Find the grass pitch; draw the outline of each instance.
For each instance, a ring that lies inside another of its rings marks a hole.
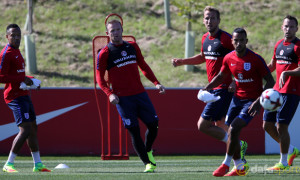
[[[155,156],[158,165],[155,173],[142,173],[145,167],[137,156],[131,156],[129,160],[101,160],[100,157],[56,157],[52,156],[46,157],[42,157],[43,162],[49,169],[54,170],[50,173],[32,173],[33,162],[31,157],[16,157],[15,166],[19,172],[11,174],[0,172],[0,179],[28,179],[33,180],[37,179],[48,180],[75,180],[105,179],[114,180],[120,179],[125,180],[145,180],[152,179],[171,180],[182,179],[186,180],[201,179],[224,179],[229,177],[213,177],[212,172],[220,165],[224,158],[224,156],[197,156]],[[300,158],[294,160],[293,172],[289,171],[277,173],[269,173],[265,171],[266,168],[271,166],[278,162],[279,158],[279,155],[247,155],[246,157],[250,166],[250,171],[246,177],[230,177],[234,179],[242,178],[253,179],[300,179]],[[62,163],[68,165],[70,169],[55,169],[56,166]],[[6,156],[0,156],[1,163],[4,164],[7,158]]]

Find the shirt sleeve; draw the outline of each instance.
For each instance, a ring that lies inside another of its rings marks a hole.
[[[226,55],[223,60],[222,66],[220,70],[221,72],[227,74],[231,74],[231,72],[228,66],[228,59],[229,59],[228,55]]]
[[[298,64],[300,67],[300,39],[296,44],[294,48],[294,50],[298,58]]]
[[[232,37],[229,33],[225,32],[222,33],[222,36],[223,40],[222,38],[221,42],[224,48],[228,49],[232,51],[234,50],[234,46],[232,44],[232,40],[231,42]]]
[[[25,80],[25,76],[23,74],[17,75],[11,75],[10,76],[9,71],[11,67],[9,59],[10,58],[9,54],[6,54],[3,59],[2,57],[4,56],[0,56],[0,60],[1,59],[3,60],[0,62],[1,65],[0,70],[0,83],[20,83],[24,81]]]
[[[109,52],[107,48],[108,47],[104,47],[99,53],[97,57],[97,63],[96,76],[96,80],[99,86],[107,96],[108,96],[112,94],[112,91],[108,85],[106,80],[105,79],[105,73],[107,73],[106,69],[107,67],[107,63]]]
[[[132,44],[134,47],[136,51],[136,54],[137,58],[136,56],[137,63],[139,67],[141,70],[141,71],[145,77],[151,81],[154,85],[160,84],[160,83],[157,79],[153,72],[149,66],[145,61],[143,56],[139,47],[136,43],[132,43]]]

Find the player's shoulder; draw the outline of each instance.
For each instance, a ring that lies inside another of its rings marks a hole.
[[[138,44],[134,41],[124,41],[124,43],[127,43],[133,46],[138,46]]]
[[[229,33],[221,29],[220,28],[221,33],[221,37],[222,35],[223,37],[231,39],[232,37],[233,36]]]
[[[209,37],[209,32],[206,32],[202,37],[202,39],[205,39],[208,35]]]
[[[235,50],[232,51],[228,53],[224,56],[224,60],[229,59],[231,59],[237,57],[236,54]]]
[[[12,47],[7,44],[6,47],[5,45],[1,51],[0,55],[1,57],[5,56],[6,58],[12,56],[14,53],[15,55],[15,52]]]
[[[260,55],[252,50],[248,49],[247,50],[247,54],[252,57],[250,58],[252,59],[256,58],[264,62],[265,62],[264,58]]]
[[[281,39],[277,41],[275,45],[275,48],[279,46],[278,45],[284,41],[284,39]]]
[[[295,45],[299,47],[300,47],[300,39],[296,37],[295,41]]]

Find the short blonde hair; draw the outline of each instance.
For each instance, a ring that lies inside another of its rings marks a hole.
[[[219,10],[211,6],[206,6],[204,10],[204,12],[205,14],[205,11],[209,11],[217,13],[216,14],[218,19],[220,19],[220,14]]]

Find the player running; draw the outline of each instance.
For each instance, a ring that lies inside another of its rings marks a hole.
[[[228,54],[224,57],[223,64],[219,73],[205,88],[206,90],[210,90],[222,83],[227,77],[232,75],[234,78],[236,86],[236,90],[227,113],[225,123],[229,126],[228,135],[229,135],[227,145],[225,158],[220,167],[212,173],[215,176],[231,176],[246,175],[249,166],[245,167],[245,163],[241,160],[240,155],[239,137],[242,129],[247,126],[256,114],[258,114],[261,107],[259,103],[259,98],[263,90],[263,78],[266,82],[264,89],[271,88],[274,84],[274,80],[263,58],[246,47],[248,40],[246,31],[241,28],[237,28],[233,31],[232,38],[232,43],[235,49],[235,50]],[[235,167],[229,172],[230,163],[233,158]]]
[[[222,65],[223,59],[225,55],[234,50],[234,48],[231,42],[231,35],[224,31],[219,28],[220,20],[220,14],[219,10],[210,6],[206,6],[204,12],[203,23],[208,31],[208,32],[204,34],[202,38],[202,42],[201,53],[193,57],[184,59],[172,59],[172,63],[175,67],[183,65],[192,65],[201,64],[206,62],[207,76],[209,82],[218,74]],[[197,125],[199,130],[204,133],[226,143],[227,143],[228,137],[227,130],[228,132],[228,127],[225,123],[225,116],[227,112],[234,90],[234,83],[232,83],[232,79],[229,75],[221,84],[211,90],[209,92],[222,98],[215,102],[207,103],[198,121]],[[242,159],[246,164],[245,155],[248,144],[244,141],[240,141],[241,151],[241,155]],[[211,122],[215,122],[213,126]]]
[[[277,77],[275,86],[273,88],[281,93],[283,98],[283,105],[278,111],[272,112],[265,110],[263,118],[264,122],[263,126],[265,130],[273,139],[279,143],[280,147],[280,162],[271,167],[266,170],[274,171],[283,170],[289,168],[289,166],[292,166],[294,158],[298,156],[299,152],[297,148],[290,144],[290,138],[288,128],[291,121],[297,109],[299,103],[300,97],[300,67],[299,69],[300,61],[300,40],[296,37],[296,33],[298,30],[298,22],[296,18],[292,16],[288,15],[283,19],[282,29],[284,33],[284,38],[278,41],[275,46],[274,51],[273,58],[268,66],[272,72],[276,69],[276,75]]]
[[[18,153],[22,147],[25,142],[27,142],[33,158],[34,164],[33,172],[52,172],[48,169],[41,163],[38,141],[37,134],[37,130],[36,117],[31,99],[30,99],[28,90],[24,90],[20,89],[20,83],[23,82],[27,85],[32,85],[33,83],[30,77],[25,75],[25,63],[23,58],[20,52],[19,48],[21,40],[21,30],[17,24],[11,24],[7,26],[6,33],[6,37],[9,43],[2,49],[0,56],[0,71],[1,83],[5,83],[4,94],[4,99],[7,104],[12,111],[17,125],[19,129],[19,133],[15,138],[13,142],[12,147],[8,159],[3,168],[3,172],[13,173],[18,172],[14,166],[14,161]]]
[[[152,146],[156,138],[158,130],[158,118],[154,108],[141,82],[138,68],[140,68],[142,72],[156,87],[160,93],[165,93],[165,89],[159,82],[150,68],[145,61],[140,49],[135,42],[127,42],[122,40],[123,29],[121,24],[118,20],[109,21],[106,26],[108,35],[110,39],[110,43],[99,52],[97,60],[97,81],[100,87],[109,98],[110,102],[116,106],[125,127],[130,133],[134,148],[140,158],[146,166],[144,172],[154,172],[156,165],[152,152]],[[145,138],[145,144],[140,135],[140,131],[138,117],[147,127]],[[106,70],[108,73],[109,80],[112,86],[111,90],[104,78]]]

